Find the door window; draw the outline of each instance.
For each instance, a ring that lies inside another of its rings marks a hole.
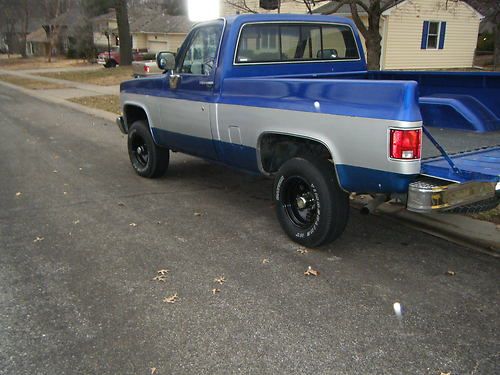
[[[202,27],[195,30],[188,47],[184,52],[184,56],[180,65],[180,73],[199,75],[210,75],[215,67],[218,47],[222,32],[223,26],[222,22]]]

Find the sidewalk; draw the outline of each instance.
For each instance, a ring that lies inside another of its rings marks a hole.
[[[414,213],[406,210],[404,206],[385,203],[377,208],[375,214],[391,218],[398,222],[411,226],[416,229],[480,251],[496,257],[500,257],[500,228],[495,224],[461,215],[443,213],[423,214]],[[0,69],[0,74],[8,74],[30,79],[61,84],[68,88],[32,90],[1,81],[0,84],[22,92],[44,101],[63,105],[103,119],[107,121],[114,122],[117,116],[116,114],[102,110],[81,105],[67,100],[71,98],[105,95],[119,95],[119,86],[102,86],[58,79],[36,76],[36,74],[47,70],[43,69],[24,71],[11,71]],[[356,208],[360,208],[369,201],[356,197],[352,204]],[[91,70],[95,68],[65,68],[65,71],[74,70]]]
[[[76,95],[79,96],[112,95],[119,95],[119,85],[107,86],[103,86],[59,79],[40,76],[36,74],[48,72],[49,70],[54,71],[53,69],[37,69],[26,71],[27,70],[19,71],[0,69],[0,75],[8,75],[37,80],[38,81],[62,84],[77,90],[83,90],[87,95]],[[86,68],[66,68],[56,69],[56,71],[77,71],[94,70],[98,69],[94,67]],[[65,98],[76,97],[74,96],[65,96]],[[64,95],[64,92],[58,96]],[[65,89],[56,89],[59,90],[67,90]],[[71,92],[67,93],[71,95]]]
[[[63,105],[112,122],[117,118],[116,114],[102,110],[85,106],[67,100],[73,98],[106,95],[119,95],[119,85],[107,86],[102,86],[46,77],[38,76],[37,74],[56,71],[80,71],[102,69],[102,67],[73,67],[75,68],[47,69],[37,69],[16,71],[0,69],[0,75],[8,75],[45,82],[61,84],[67,87],[58,89],[43,89],[35,90],[29,89],[0,80],[0,84],[19,91],[44,101]]]

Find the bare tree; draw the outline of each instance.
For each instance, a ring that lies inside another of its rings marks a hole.
[[[52,55],[59,36],[60,26],[57,19],[61,13],[61,0],[44,0],[44,2],[46,17],[48,21],[43,27],[46,33],[48,41],[48,62],[52,62]]]

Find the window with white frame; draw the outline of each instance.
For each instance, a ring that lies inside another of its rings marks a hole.
[[[445,36],[446,28],[446,22],[442,21],[423,21],[423,27],[421,49],[431,49],[429,50],[438,49],[443,49],[444,47]]]

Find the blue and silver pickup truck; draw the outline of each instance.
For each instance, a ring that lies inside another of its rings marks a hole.
[[[448,210],[485,202],[498,204],[500,185],[500,73],[368,71],[359,35],[352,21],[339,16],[282,15],[240,15],[198,24],[192,29],[175,57],[169,53],[159,53],[156,61],[165,74],[121,83],[121,103],[123,115],[116,120],[122,132],[128,135],[129,156],[133,167],[140,176],[151,178],[161,176],[168,167],[170,150],[187,153],[253,173],[258,173],[274,178],[273,196],[279,221],[285,232],[295,241],[306,246],[318,246],[336,239],[344,230],[349,216],[349,193],[367,193],[386,200],[396,198],[405,202],[409,210],[420,212]]]

